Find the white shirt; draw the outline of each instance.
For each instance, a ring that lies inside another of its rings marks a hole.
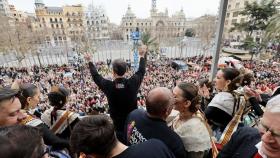
[[[267,157],[263,152],[261,148],[262,146],[262,142],[260,142],[256,145],[254,146],[258,149],[258,153],[263,157],[261,158],[267,158]]]

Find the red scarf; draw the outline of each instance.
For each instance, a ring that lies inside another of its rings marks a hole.
[[[257,152],[254,157],[255,158],[262,158],[262,156]]]

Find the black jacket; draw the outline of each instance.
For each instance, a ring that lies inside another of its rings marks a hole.
[[[42,134],[43,139],[45,144],[48,145],[53,146],[51,147],[55,150],[61,150],[65,148],[70,149],[69,144],[69,142],[67,140],[63,139],[60,138],[53,133],[48,129],[47,125],[46,125],[42,123],[35,127],[39,128],[39,129]]]
[[[173,152],[176,157],[177,158],[185,158],[186,156],[185,148],[183,143],[181,139],[178,134],[175,133],[172,129],[168,127],[166,121],[158,118],[152,118],[148,116],[147,112],[141,109],[136,109],[129,114],[127,120],[126,129],[125,127],[126,132],[125,137],[126,135],[126,140],[128,145],[138,144],[147,140],[154,138],[154,139],[158,139],[165,143],[169,149]]]
[[[224,147],[217,157],[218,158],[253,158],[256,153],[257,153],[257,148],[254,146],[257,144],[261,141],[261,137],[257,129],[249,127],[243,127],[245,128],[241,128],[235,132],[232,136],[230,140]]]
[[[89,61],[89,64],[90,72],[94,81],[97,85],[105,94],[108,100],[109,106],[109,112],[114,124],[117,131],[122,131],[124,130],[124,126],[127,115],[132,111],[137,108],[137,93],[139,89],[145,73],[146,62],[146,58],[141,57],[140,59],[139,68],[137,72],[130,78],[129,79],[123,78],[119,78],[113,81],[108,80],[103,78],[97,71],[93,63]]]

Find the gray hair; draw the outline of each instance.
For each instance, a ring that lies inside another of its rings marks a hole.
[[[279,94],[275,96],[269,100],[266,106],[266,111],[268,111],[274,113],[280,113],[280,94]]]

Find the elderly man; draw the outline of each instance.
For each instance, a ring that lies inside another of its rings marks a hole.
[[[280,94],[274,97],[267,103],[265,112],[259,123],[259,130],[252,128],[242,128],[235,132],[232,137],[230,141],[225,146],[221,152],[219,153],[218,158],[230,158],[234,157],[243,158],[280,158]]]
[[[135,110],[130,113],[127,119],[126,131],[127,141],[128,145],[137,144],[148,140],[154,138],[158,139],[164,142],[174,154],[178,158],[184,158],[186,153],[185,154],[185,149],[182,141],[178,135],[167,126],[166,119],[170,114],[174,104],[174,98],[172,92],[168,89],[163,87],[159,87],[150,91],[146,99],[146,107],[147,111],[140,109]]]
[[[0,88],[0,126],[8,126],[12,125],[17,124],[27,117],[20,111],[21,109],[21,104],[19,100],[16,96],[18,92],[18,91],[10,89],[11,88]]]

